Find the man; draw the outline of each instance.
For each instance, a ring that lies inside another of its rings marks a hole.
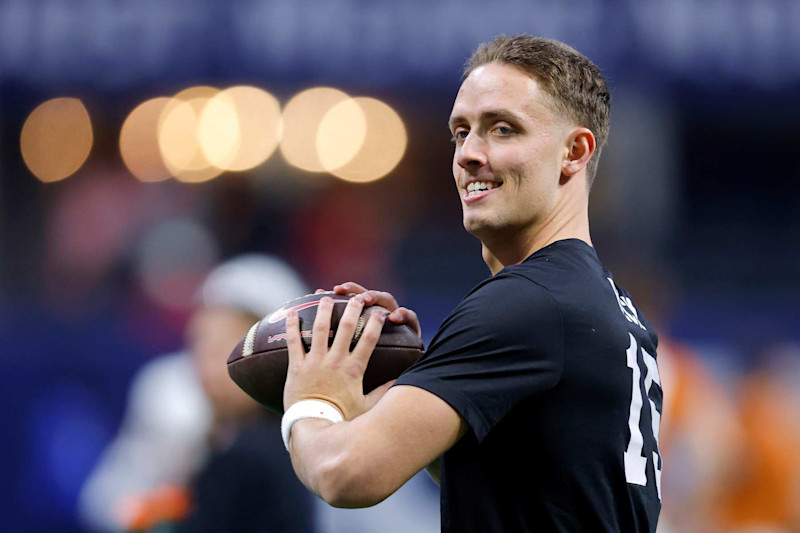
[[[655,531],[660,505],[660,460],[657,444],[662,398],[655,357],[656,335],[628,295],[601,265],[591,245],[588,221],[588,193],[608,131],[610,95],[599,68],[574,50],[555,41],[525,36],[501,37],[478,48],[468,64],[449,122],[455,145],[453,172],[462,203],[464,228],[481,241],[483,257],[493,275],[472,290],[442,324],[424,357],[395,381],[364,397],[360,380],[384,319],[374,314],[351,353],[348,349],[362,306],[379,303],[392,310],[389,320],[417,325],[415,313],[399,307],[391,296],[350,283],[335,287],[337,293],[359,292],[348,304],[331,347],[327,347],[332,301],[324,299],[319,307],[310,352],[302,350],[296,313],[286,317],[291,362],[285,390],[284,433],[296,473],[304,484],[334,506],[364,507],[383,500],[425,465],[441,482],[442,531],[466,532],[557,531]]]

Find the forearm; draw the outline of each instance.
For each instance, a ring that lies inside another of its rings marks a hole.
[[[377,465],[371,467],[368,457],[358,451],[358,435],[353,432],[351,421],[335,424],[325,419],[309,418],[296,422],[291,430],[290,447],[291,458],[296,475],[305,486],[333,506],[353,508],[373,506],[385,498],[394,491],[382,485]]]
[[[289,450],[293,467],[298,478],[309,490],[322,497],[321,479],[324,467],[335,460],[337,453],[330,444],[326,444],[326,436],[334,425],[331,421],[319,418],[308,418],[297,421],[293,426],[290,433]]]

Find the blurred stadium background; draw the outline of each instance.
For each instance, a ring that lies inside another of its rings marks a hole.
[[[0,0],[0,338],[2,342],[0,514],[4,531],[84,531],[76,510],[79,489],[119,425],[132,375],[149,359],[180,347],[197,284],[221,260],[246,251],[268,252],[288,259],[315,288],[350,279],[390,291],[420,314],[426,339],[468,289],[487,275],[477,242],[464,232],[450,170],[451,150],[446,124],[463,62],[478,43],[501,33],[525,32],[564,40],[599,63],[613,90],[611,134],[592,196],[592,230],[598,254],[661,330],[659,357],[668,398],[663,420],[665,515],[673,531],[799,531],[800,525],[800,160],[798,153],[800,110],[800,2],[789,0],[677,0],[666,2],[599,0],[481,2],[477,0],[428,2],[316,1]]]

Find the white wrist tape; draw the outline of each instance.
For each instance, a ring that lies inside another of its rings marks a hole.
[[[292,426],[299,420],[307,418],[320,418],[328,420],[334,423],[344,422],[343,414],[334,406],[326,402],[318,400],[302,400],[288,407],[283,416],[281,423],[281,432],[284,444],[288,452],[289,449],[289,438]]]

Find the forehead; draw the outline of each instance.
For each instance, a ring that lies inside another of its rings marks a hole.
[[[456,97],[451,115],[451,121],[470,120],[487,113],[502,110],[521,117],[538,120],[552,118],[552,114],[546,106],[546,96],[541,90],[537,81],[527,73],[517,67],[495,63],[491,63],[477,68],[464,80]]]

